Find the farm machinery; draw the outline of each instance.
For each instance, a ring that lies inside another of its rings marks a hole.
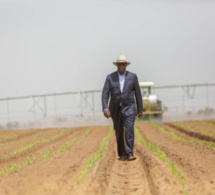
[[[143,105],[143,114],[141,118],[141,119],[146,120],[154,120],[158,122],[162,122],[163,109],[162,108],[162,102],[159,100],[158,100],[156,95],[151,94],[151,89],[154,85],[154,83],[152,82],[139,82],[140,87],[142,95]]]

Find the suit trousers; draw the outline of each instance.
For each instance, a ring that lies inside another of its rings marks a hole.
[[[121,107],[119,107],[113,119],[112,117],[115,133],[116,137],[117,145],[118,156],[133,156],[134,137],[134,129],[135,115],[127,116],[123,116],[121,109]]]

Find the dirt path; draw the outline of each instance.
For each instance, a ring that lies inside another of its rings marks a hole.
[[[135,145],[135,156],[138,158],[134,161],[121,161],[117,160],[115,139],[113,136],[108,145],[108,149],[106,153],[100,160],[85,180],[74,193],[75,194],[85,195],[90,194],[101,195],[99,194],[114,195],[118,194],[127,195],[151,195],[164,194],[162,195],[171,194],[183,194],[183,188],[175,177],[162,161],[155,157],[151,151],[144,149],[136,138]]]

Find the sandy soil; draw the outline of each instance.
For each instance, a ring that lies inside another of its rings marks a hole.
[[[28,130],[19,134],[19,136],[13,138],[13,142],[1,147],[0,159],[1,161],[0,171],[5,167],[15,164],[22,165],[23,158],[32,157],[38,159],[43,152],[48,152],[52,155],[48,158],[44,158],[26,166],[21,166],[19,170],[14,171],[0,178],[0,195],[7,195],[29,194],[60,195],[76,194],[85,195],[91,194],[122,195],[158,195],[197,194],[206,195],[215,194],[215,171],[214,167],[215,157],[215,149],[209,149],[198,143],[194,144],[179,141],[168,135],[163,133],[158,129],[147,123],[136,123],[137,126],[143,139],[156,146],[165,153],[168,159],[172,162],[183,177],[183,184],[178,179],[164,161],[156,156],[154,152],[142,145],[136,137],[134,151],[137,158],[135,161],[121,161],[117,160],[115,137],[114,132],[107,143],[105,152],[102,155],[94,164],[81,182],[77,184],[77,179],[87,164],[86,163],[90,156],[96,152],[100,148],[103,138],[109,133],[109,126],[102,126],[73,128],[66,134],[58,139],[45,143],[40,144],[12,157],[5,158],[4,154],[22,146],[37,140],[45,139],[59,133],[62,129],[45,130],[41,135],[33,136],[40,131]],[[176,134],[187,139],[201,139],[192,136],[164,123],[163,127],[168,131]],[[64,151],[59,153],[55,153],[61,146],[74,138],[79,138]],[[10,132],[5,131],[0,133],[1,137],[0,143],[4,142],[3,137],[11,134]],[[196,129],[201,131],[204,126],[195,124]],[[215,127],[204,127],[208,131],[213,132]],[[92,130],[84,137],[80,138],[87,130]],[[14,130],[13,134],[17,134]]]

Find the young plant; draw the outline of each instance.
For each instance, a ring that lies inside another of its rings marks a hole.
[[[102,155],[106,149],[107,143],[110,138],[111,137],[113,132],[113,128],[111,127],[110,126],[108,134],[103,138],[100,148],[86,160],[86,164],[82,171],[80,173],[76,181],[77,186],[83,179],[89,171],[90,169],[94,164]]]
[[[140,142],[141,142],[143,146],[144,146],[151,151],[160,159],[163,161],[175,176],[178,180],[179,182],[182,186],[184,190],[184,194],[187,194],[187,189],[186,191],[185,183],[183,179],[183,177],[180,172],[176,167],[173,162],[170,161],[165,153],[157,146],[145,140],[144,139],[139,131],[139,129],[135,127],[135,134]]]

